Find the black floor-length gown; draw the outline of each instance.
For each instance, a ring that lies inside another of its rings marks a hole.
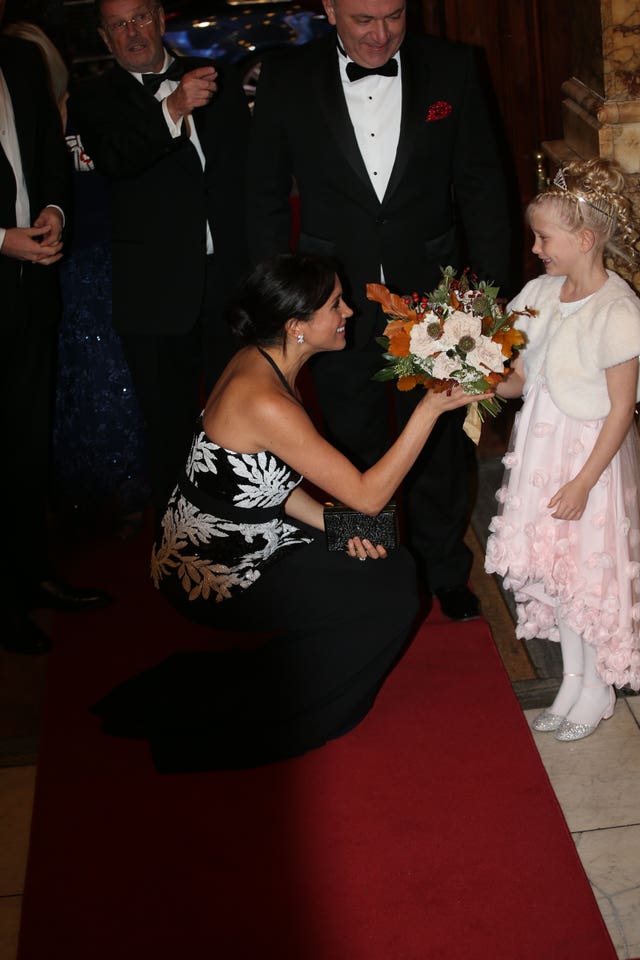
[[[186,470],[170,500],[152,556],[152,573],[156,586],[185,616],[207,627],[258,633],[265,639],[257,648],[179,653],[116,688],[93,708],[103,719],[103,730],[111,734],[149,738],[156,767],[164,772],[253,766],[298,755],[348,731],[365,716],[386,676],[402,652],[418,607],[413,559],[402,547],[383,560],[357,561],[340,552],[328,552],[322,532],[290,520],[284,513],[285,500],[302,478],[271,452],[241,454],[220,447],[207,437],[200,422],[188,458]]]

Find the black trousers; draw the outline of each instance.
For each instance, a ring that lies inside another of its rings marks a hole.
[[[11,309],[3,306],[0,327],[2,346],[2,383],[0,401],[0,424],[5,452],[0,484],[4,506],[2,564],[0,596],[5,608],[20,609],[26,607],[28,594],[32,586],[50,574],[47,540],[46,515],[50,483],[51,444],[54,391],[53,375],[57,324],[60,316],[60,302],[57,268],[25,263],[20,265],[20,279]]]
[[[131,373],[134,389],[145,421],[150,479],[154,504],[159,512],[164,508],[183,468],[193,436],[195,420],[202,408],[203,402],[235,350],[235,344],[224,319],[223,288],[215,256],[207,259],[206,283],[199,315],[187,333],[172,335],[127,333],[120,331],[124,354]]]
[[[463,541],[468,524],[475,469],[474,446],[462,430],[465,410],[441,415],[416,464],[403,483],[407,543],[417,564],[419,577],[428,590],[432,591],[467,583],[473,557]],[[362,469],[369,467],[387,450],[393,438],[406,423],[422,394],[422,387],[402,394],[395,386],[373,381],[370,377],[384,366],[381,347],[374,343],[359,351],[348,351],[320,355],[312,363],[312,373],[328,438]]]

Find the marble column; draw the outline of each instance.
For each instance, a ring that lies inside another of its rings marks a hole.
[[[573,76],[562,83],[563,103],[563,140],[544,142],[543,149],[553,169],[578,157],[586,159],[596,156],[616,159],[628,176],[629,194],[633,207],[635,221],[640,224],[640,4],[635,0],[571,0],[573,8],[571,45]],[[632,262],[621,248],[612,243],[609,252],[612,266],[630,281],[640,292],[640,264]]]

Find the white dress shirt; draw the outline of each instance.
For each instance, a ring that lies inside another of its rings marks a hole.
[[[164,117],[171,135],[174,139],[181,136],[184,117],[180,118],[176,124],[173,120],[166,104],[166,99],[179,86],[179,81],[164,79],[155,94],[155,98],[161,102]],[[188,122],[188,136],[196,151],[204,171],[206,163],[205,158],[197,133],[195,123]],[[214,253],[213,241],[209,225],[207,221],[206,228],[207,255]],[[165,60],[161,72],[165,72],[175,60],[165,50]],[[142,74],[132,72],[132,76],[143,84]]]
[[[374,74],[355,81],[349,80],[346,69],[351,59],[343,51],[341,42],[338,49],[340,75],[346,102],[360,152],[372,185],[380,202],[384,197],[395,161],[400,132],[402,103],[401,65],[399,51],[394,57],[398,64],[398,75],[390,77]],[[385,283],[384,267],[380,264],[380,282]]]
[[[340,75],[346,102],[358,145],[369,177],[380,202],[384,197],[395,161],[400,131],[402,100],[401,66],[399,52],[393,57],[398,63],[398,74],[395,78],[372,74],[356,81],[348,80],[346,69],[350,59],[338,47]]]

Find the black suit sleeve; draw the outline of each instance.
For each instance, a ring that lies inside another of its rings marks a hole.
[[[250,257],[253,263],[276,253],[289,251],[291,240],[291,217],[290,196],[292,184],[292,164],[283,123],[283,115],[287,101],[287,89],[285,63],[279,59],[264,65],[258,86],[249,141],[247,188],[247,231]]]
[[[69,158],[62,133],[60,115],[50,95],[44,62],[36,44],[7,36],[0,44],[0,63],[11,97],[21,155],[22,166],[29,196],[32,223],[46,205],[57,205],[69,218],[71,202],[71,175]],[[15,226],[15,180],[8,162],[1,165],[2,176],[0,184],[0,221],[3,226]]]
[[[494,128],[475,63],[475,52],[470,48],[460,47],[466,69],[458,136],[453,153],[452,181],[456,206],[463,226],[467,245],[468,261],[479,276],[497,282],[504,290],[510,276],[511,236],[504,168],[498,149]]]
[[[219,90],[207,108],[198,108],[206,114],[203,118],[205,123],[200,139],[206,155],[207,198],[212,207],[211,221],[214,245],[224,267],[226,291],[231,291],[245,273],[247,265],[247,252],[245,222],[246,162],[250,122],[250,115],[247,99],[237,74],[233,68],[225,66],[224,71],[219,67]]]
[[[38,65],[41,69],[39,84],[41,99],[40,122],[40,144],[37,150],[37,155],[42,172],[41,208],[47,205],[55,205],[61,208],[67,220],[71,214],[71,174],[70,159],[62,131],[60,114],[50,95],[44,64],[41,55],[36,51]],[[32,220],[41,211],[31,208]]]
[[[183,130],[180,137],[172,138],[160,103],[145,90],[137,80],[118,68],[96,81],[81,84],[73,91],[69,101],[69,114],[82,139],[83,145],[99,173],[114,179],[139,175],[172,152],[187,148],[189,142]]]

